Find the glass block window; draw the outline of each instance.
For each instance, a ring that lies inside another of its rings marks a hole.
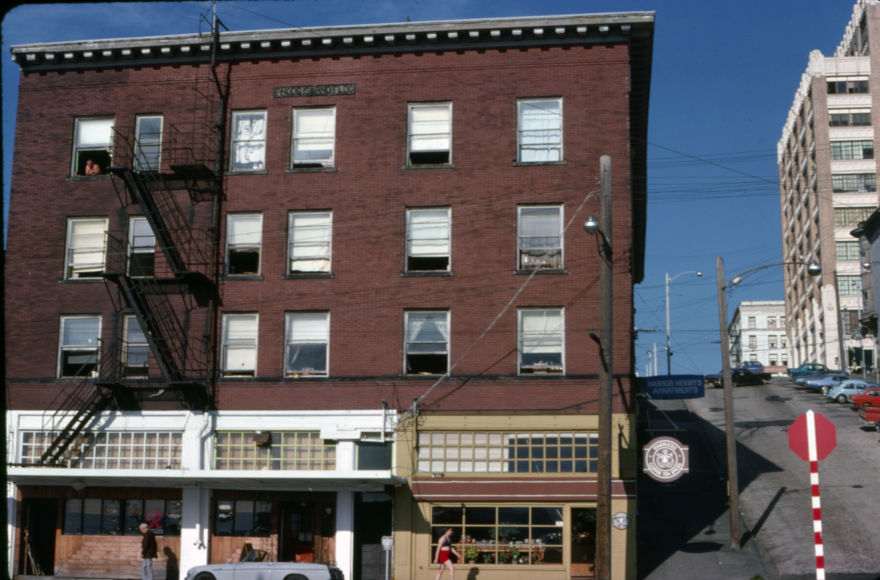
[[[170,432],[105,432],[82,434],[76,437],[62,458],[62,463],[69,468],[90,469],[160,469],[181,467],[181,452],[182,434]],[[22,431],[21,462],[27,464],[38,464],[42,454],[57,436],[56,432]]]
[[[503,433],[481,432],[420,432],[417,451],[418,470],[428,472],[463,473],[596,473],[598,468],[598,434],[585,432],[575,433]]]
[[[854,261],[859,259],[860,253],[859,242],[855,241],[851,242],[847,241],[838,241],[836,244],[836,259],[839,261]]]
[[[62,535],[118,535],[140,536],[138,527],[142,523],[146,523],[151,531],[158,536],[179,537],[182,517],[182,500],[158,499],[66,499],[64,506],[64,517]]]
[[[838,288],[841,296],[850,295],[860,295],[862,290],[861,277],[860,275],[840,275],[838,278]]]
[[[336,470],[336,441],[321,440],[318,432],[271,432],[267,445],[255,443],[254,432],[217,432],[215,440],[215,453],[214,470],[264,470],[331,471]]]
[[[562,564],[564,520],[563,509],[557,506],[525,507],[466,505],[453,507],[433,506],[431,516],[432,539],[430,556],[433,560],[439,540],[448,528],[453,528],[452,544],[466,561],[473,560],[478,564],[496,564],[500,565],[521,564],[531,565]]]

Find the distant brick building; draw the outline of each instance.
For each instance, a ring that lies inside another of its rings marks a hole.
[[[654,14],[634,13],[246,32],[15,46],[11,53],[21,69],[7,254],[7,386],[13,538],[11,573],[33,573],[27,550],[46,573],[79,578],[137,578],[136,524],[146,520],[159,537],[158,577],[171,580],[196,565],[237,561],[253,548],[272,560],[335,562],[350,580],[384,578],[380,538],[394,536],[393,578],[427,579],[438,535],[450,525],[486,580],[505,577],[514,562],[523,578],[591,577],[596,497],[598,346],[598,249],[580,225],[598,209],[599,156],[612,156],[613,183],[615,445],[612,512],[635,516],[632,286],[643,278],[646,208],[646,138]],[[634,579],[635,525],[612,532],[613,576]]]

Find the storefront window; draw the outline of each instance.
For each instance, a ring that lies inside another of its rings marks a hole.
[[[593,576],[596,551],[596,508],[572,508],[571,542],[571,570],[572,576]]]
[[[453,528],[453,541],[457,551],[462,554],[466,562],[472,561],[479,564],[562,564],[563,528],[563,509],[559,507],[508,507],[486,506],[445,507],[435,506],[432,510],[432,550],[430,556],[433,560],[439,539],[448,528]]]
[[[271,529],[271,515],[273,511],[273,502],[220,500],[216,504],[214,535],[219,536],[258,537],[269,537]]]
[[[258,445],[255,441],[253,432],[217,432],[215,442],[215,453],[214,470],[300,470],[331,471],[336,469],[336,442],[320,439],[320,432],[274,432],[270,434],[268,442]]]
[[[63,535],[139,535],[138,525],[146,522],[155,535],[180,537],[180,518],[182,510],[182,501],[178,500],[69,499],[65,500]],[[176,514],[174,520],[166,519],[165,515],[170,510]]]

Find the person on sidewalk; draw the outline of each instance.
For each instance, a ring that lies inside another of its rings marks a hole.
[[[139,524],[139,532],[143,535],[141,548],[142,566],[142,580],[154,580],[152,566],[152,559],[157,557],[158,549],[156,540],[153,532],[149,530],[146,523]]]

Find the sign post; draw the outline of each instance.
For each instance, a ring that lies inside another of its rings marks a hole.
[[[810,479],[812,498],[813,521],[816,563],[816,574],[817,580],[825,580],[824,553],[822,534],[821,511],[819,488],[818,461],[824,460],[836,446],[836,428],[829,420],[822,415],[809,410],[807,413],[800,415],[788,429],[790,449],[803,460],[810,463]]]

